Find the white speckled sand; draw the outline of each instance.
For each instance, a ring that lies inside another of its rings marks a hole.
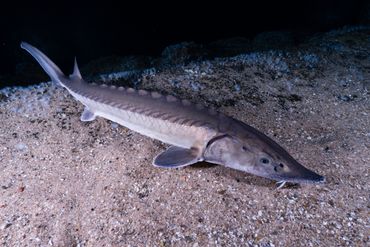
[[[141,77],[141,87],[158,90],[218,107],[221,111],[244,121],[274,138],[305,166],[327,177],[327,185],[289,186],[276,191],[274,182],[220,166],[202,164],[175,170],[167,170],[153,167],[150,160],[166,146],[101,118],[87,124],[78,120],[83,108],[65,90],[48,83],[26,89],[17,88],[2,90],[0,96],[0,245],[6,246],[241,246],[365,246],[369,241],[369,207],[370,129],[370,33],[368,29],[334,32],[312,41],[298,49],[281,52],[252,53],[236,57],[191,64]]]

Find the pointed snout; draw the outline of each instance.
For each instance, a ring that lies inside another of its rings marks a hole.
[[[297,175],[297,179],[301,180],[300,183],[325,183],[326,179],[325,177],[318,174],[308,169],[305,170],[307,171],[305,171],[298,176]]]
[[[286,177],[285,181],[289,182],[302,183],[324,183],[326,182],[326,178],[308,169],[301,165],[297,162],[292,170],[286,174],[285,173]]]

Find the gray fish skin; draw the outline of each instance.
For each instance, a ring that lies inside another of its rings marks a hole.
[[[222,165],[263,177],[283,182],[304,183],[324,183],[325,178],[299,164],[287,151],[271,139],[254,128],[240,121],[199,105],[195,105],[185,100],[181,100],[169,95],[162,95],[156,92],[151,92],[129,88],[91,84],[84,81],[75,60],[74,73],[67,78],[62,72],[49,58],[36,48],[22,41],[21,47],[29,52],[39,63],[54,82],[66,88],[73,97],[86,106],[81,118],[82,121],[92,121],[98,116],[108,119],[139,133],[172,145],[169,149],[158,155],[153,161],[153,165],[160,167],[171,168],[181,167],[204,161]]]

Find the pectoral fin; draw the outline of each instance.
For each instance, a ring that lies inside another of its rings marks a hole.
[[[171,146],[165,151],[161,153],[154,159],[153,164],[155,166],[165,168],[175,168],[182,167],[194,164],[203,159],[199,158],[198,151],[194,149],[187,149],[179,147],[173,146]]]
[[[92,112],[86,107],[85,107],[83,112],[80,118],[80,120],[85,122],[89,121],[93,121],[96,117],[96,115]]]

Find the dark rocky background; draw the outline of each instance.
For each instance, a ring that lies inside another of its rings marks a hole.
[[[77,2],[31,1],[16,1],[4,3],[0,10],[0,87],[33,83],[48,79],[31,57],[18,47],[21,40],[26,41],[34,45],[46,53],[67,73],[71,71],[73,58],[77,56],[81,68],[92,60],[113,55],[120,57],[132,55],[141,55],[159,57],[167,46],[187,41],[193,41],[209,56],[222,56],[245,51],[267,49],[282,46],[294,46],[314,34],[349,25],[369,23],[370,7],[369,1],[351,0],[275,1],[262,0],[251,2],[245,5],[228,1],[221,3],[210,2],[206,3],[187,1],[176,1],[170,4],[157,2],[148,3],[140,1],[129,3],[125,1],[81,1]],[[239,48],[230,53],[230,46]]]

